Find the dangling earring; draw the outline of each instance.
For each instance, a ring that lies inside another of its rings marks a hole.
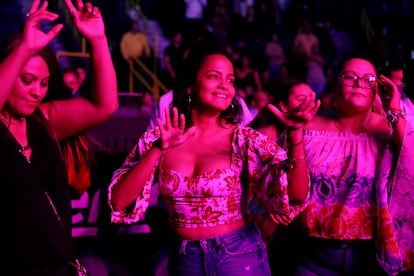
[[[188,98],[188,105],[191,106],[191,96],[189,93]]]

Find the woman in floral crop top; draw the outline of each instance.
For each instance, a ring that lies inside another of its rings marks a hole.
[[[414,134],[411,125],[406,123],[404,111],[400,109],[400,94],[395,84],[389,79],[381,75],[377,78],[375,66],[366,59],[352,58],[345,61],[341,67],[335,87],[335,109],[318,114],[304,128],[304,141],[307,161],[311,182],[309,204],[300,216],[300,226],[302,237],[294,237],[295,244],[290,246],[296,250],[297,261],[294,271],[296,275],[392,275],[414,268],[414,228],[410,203],[414,200],[412,185],[414,178],[412,166],[414,160],[413,145]]]
[[[144,133],[120,169],[115,171],[109,189],[109,201],[112,212],[111,220],[115,223],[134,223],[142,217],[149,203],[151,185],[158,182],[169,212],[169,223],[176,236],[170,252],[169,265],[169,275],[270,275],[266,249],[257,227],[249,221],[248,206],[250,199],[256,198],[272,218],[280,223],[289,223],[305,206],[308,191],[309,179],[304,155],[302,129],[303,124],[310,120],[319,106],[313,92],[292,114],[285,114],[274,108],[274,114],[288,126],[287,138],[291,146],[287,153],[274,142],[253,129],[239,125],[241,109],[235,93],[234,78],[234,67],[229,58],[213,47],[202,41],[190,50],[173,92],[173,109],[165,112],[166,120],[165,126],[158,120],[158,127]]]

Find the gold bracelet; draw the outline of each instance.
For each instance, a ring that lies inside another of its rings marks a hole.
[[[306,155],[302,155],[301,157],[297,158],[289,157],[291,158],[286,159],[286,163],[285,164],[288,169],[293,169],[297,168],[297,162],[306,158]]]

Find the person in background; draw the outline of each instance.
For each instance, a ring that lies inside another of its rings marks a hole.
[[[165,48],[164,55],[164,62],[166,67],[167,75],[165,80],[167,87],[172,87],[173,84],[182,61],[184,57],[185,49],[183,45],[183,37],[181,32],[176,32],[173,36],[169,45]]]
[[[133,21],[135,22],[131,22],[130,29],[121,37],[120,46],[121,53],[124,59],[127,61],[134,58],[149,58],[151,54],[151,51],[148,40],[146,35],[140,31],[138,22]]]
[[[138,22],[134,21],[130,23],[130,30],[123,34],[121,38],[120,45],[120,49],[122,56],[125,61],[122,65],[120,69],[125,70],[124,77],[131,75],[131,69],[136,70],[140,75],[144,75],[144,69],[133,61],[137,59],[142,62],[146,66],[150,65],[151,56],[151,50],[148,39],[146,34],[140,31],[140,28]],[[144,84],[135,77],[133,80],[133,87],[129,87],[127,88],[133,90],[129,92],[142,92],[147,89]]]
[[[289,125],[287,135],[290,149],[287,153],[267,137],[252,129],[240,125],[241,107],[236,97],[234,67],[229,58],[215,48],[194,46],[189,52],[173,92],[173,111],[165,110],[165,126],[159,119],[157,127],[145,133],[119,169],[114,172],[108,191],[109,201],[112,212],[111,221],[115,223],[132,223],[140,219],[147,208],[152,184],[157,183],[167,206],[170,226],[175,235],[171,248],[168,267],[171,275],[204,275],[208,274],[251,275],[270,275],[265,245],[255,224],[249,220],[247,207],[252,197],[257,198],[271,217],[280,223],[288,223],[305,207],[308,190],[308,175],[303,156],[302,125],[314,115],[318,107],[315,103],[315,95],[311,95],[294,114],[288,116],[279,112],[280,120]]]
[[[155,104],[153,96],[151,92],[147,91],[145,91],[139,98],[137,107],[139,115],[149,119],[152,115],[154,112]]]
[[[386,66],[384,74],[390,78],[396,85],[398,89],[402,94],[405,86],[405,85],[403,81],[404,77],[404,65],[401,63],[393,62],[389,62],[391,63],[387,66]]]
[[[358,57],[354,57],[345,60],[339,67],[339,73],[334,88],[335,105],[333,109],[325,111],[315,116],[304,128],[304,140],[306,156],[311,182],[309,204],[294,223],[297,227],[289,247],[295,251],[292,259],[296,260],[293,269],[294,275],[394,275],[405,270],[412,269],[414,264],[412,255],[414,236],[412,221],[412,213],[409,207],[414,197],[411,192],[414,176],[410,167],[414,159],[412,126],[406,123],[405,114],[400,105],[401,96],[396,85],[389,79],[382,75],[378,77],[374,65],[368,60]],[[372,111],[377,93],[381,100],[386,116]]]
[[[306,79],[307,70],[306,66],[307,60],[312,54],[312,49],[320,49],[319,38],[315,34],[313,30],[311,22],[307,19],[304,19],[303,24],[300,26],[294,39],[292,49],[289,63],[291,63],[290,67],[290,75],[302,79]]]
[[[271,102],[272,98],[272,96],[270,92],[266,91],[263,91],[259,90],[261,91],[257,91],[252,95],[252,99],[250,105],[250,114],[251,112],[253,118],[255,118],[255,117],[260,111],[261,110],[267,106],[267,104]]]
[[[67,137],[59,141],[59,144],[66,167],[68,175],[69,184],[71,191],[72,199],[78,199],[91,187],[91,167],[94,157],[90,149],[89,142],[89,138],[86,132]],[[50,89],[42,101],[43,102],[58,101],[71,99],[77,97],[76,92],[79,85],[78,78],[78,73],[75,69],[67,68],[62,71],[63,82],[62,87],[57,87],[54,89]]]
[[[185,6],[184,20],[183,29],[183,33],[185,40],[184,44],[189,45],[193,43],[197,38],[200,34],[204,36],[206,29],[204,20],[205,10],[208,4],[208,0],[184,0]]]
[[[78,60],[73,61],[71,66],[77,73],[79,77],[79,82],[78,87],[74,96],[76,97],[81,96],[89,98],[91,97],[91,81],[89,71],[89,69],[86,61],[80,59]]]
[[[287,237],[289,237],[290,225],[283,225],[261,215],[261,211],[258,209],[253,218],[259,226],[263,238],[267,245],[270,267],[273,275],[289,275],[291,266],[287,265],[292,261],[288,254],[289,246],[287,242]],[[272,92],[275,96],[271,103],[273,106],[277,106],[282,112],[288,113],[298,108],[303,101],[310,95],[314,93],[308,84],[302,80],[289,77],[281,81],[278,86],[274,88]],[[279,144],[284,145],[284,141],[280,141],[286,128],[283,124],[268,108],[262,108],[255,118],[250,122],[248,126],[257,130]]]
[[[250,127],[259,131],[275,141],[277,141],[285,129],[283,125],[278,119],[266,106],[270,103],[275,106],[279,107],[280,111],[287,113],[296,108],[300,105],[302,101],[308,97],[313,92],[307,83],[301,80],[289,77],[283,80],[276,86],[272,92],[274,98],[263,107],[252,121],[247,125]]]
[[[55,21],[59,16],[47,10],[48,1],[33,0],[22,32],[11,37],[1,45],[0,56],[0,81],[2,85],[0,92],[0,166],[3,188],[1,203],[6,223],[3,227],[1,243],[8,253],[1,259],[2,273],[12,275],[86,275],[84,269],[77,260],[71,236],[71,212],[69,184],[65,164],[58,145],[59,141],[80,133],[105,121],[118,108],[116,79],[114,70],[107,46],[103,20],[98,8],[78,0],[75,7],[70,0],[64,0],[76,28],[90,42],[94,68],[99,68],[94,74],[93,92],[94,102],[79,98],[59,101],[46,101],[45,95],[59,92],[55,90],[63,88],[63,81],[55,54],[47,45],[56,37],[62,28],[63,24],[55,24],[47,33],[40,29],[42,21]]]
[[[306,81],[317,95],[318,100],[326,88],[327,82],[325,75],[324,69],[325,63],[325,59],[316,45],[311,49],[311,53],[306,59]]]
[[[265,52],[266,56],[268,59],[268,68],[269,78],[273,80],[274,82],[278,82],[282,80],[283,78],[281,70],[282,70],[281,66],[287,62],[286,56],[283,47],[280,45],[277,33],[275,32],[271,34],[271,40],[266,43],[265,48]]]
[[[391,62],[385,69],[384,75],[388,76],[395,84],[401,94],[401,107],[404,111],[408,122],[414,122],[414,105],[405,92],[406,88],[406,84],[403,82],[408,79],[404,77],[405,67],[402,63],[398,62]]]
[[[80,81],[80,77],[78,71],[72,68],[67,68],[63,70],[62,69],[62,74],[64,83],[66,87],[72,96],[75,96],[79,87]]]
[[[243,91],[246,96],[253,95],[257,91],[263,90],[261,81],[259,71],[253,66],[251,58],[248,54],[242,54],[238,63],[235,70],[236,72],[236,82],[238,89],[244,90]]]

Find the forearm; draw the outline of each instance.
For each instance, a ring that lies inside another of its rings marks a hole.
[[[111,197],[111,206],[116,210],[121,210],[125,208],[131,204],[139,196],[143,189],[152,172],[154,167],[157,163],[162,153],[162,151],[157,147],[153,146],[140,162],[127,173],[121,177],[118,183],[115,184],[112,190]]]
[[[288,194],[290,199],[294,201],[302,201],[307,198],[309,183],[309,177],[304,146],[303,129],[298,129],[296,130],[290,129],[286,131],[287,135],[287,140],[286,138],[287,146],[288,164],[287,168],[288,190]]]
[[[90,41],[91,49],[92,75],[92,89],[93,103],[100,111],[104,117],[109,117],[118,107],[118,90],[115,70],[113,65],[108,46],[106,37],[100,37]]]

